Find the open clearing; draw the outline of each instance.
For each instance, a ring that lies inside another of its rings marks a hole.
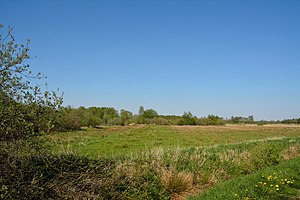
[[[293,199],[299,198],[300,184],[299,170],[300,158],[300,127],[292,126],[171,126],[145,125],[135,125],[133,126],[121,126],[99,127],[98,129],[86,128],[80,131],[54,133],[46,136],[46,140],[40,140],[48,143],[53,153],[46,151],[39,154],[33,154],[35,141],[24,143],[21,155],[15,156],[8,145],[1,158],[2,164],[1,183],[4,190],[4,195],[14,195],[13,199],[19,199],[24,196],[28,199],[38,199],[42,197],[54,199],[124,199],[160,199],[177,200],[190,198],[195,199]],[[22,177],[16,181],[15,177]]]
[[[252,142],[264,140],[275,140],[287,138],[300,137],[300,126],[211,126],[169,126],[147,125],[136,125],[134,126],[126,126],[104,127],[100,129],[93,129],[89,128],[79,131],[61,133],[57,133],[50,135],[51,140],[53,141],[54,151],[58,153],[72,153],[92,158],[96,158],[100,156],[104,156],[121,155],[134,153],[134,154],[152,149],[161,148],[194,147],[220,145],[234,144],[239,143]]]
[[[292,166],[287,162],[300,156],[300,126],[252,126],[240,125],[218,126],[170,126],[148,125],[135,125],[133,126],[122,126],[104,127],[97,129],[88,128],[78,131],[52,134],[49,136],[53,145],[53,151],[58,154],[64,154],[77,155],[101,161],[106,159],[116,165],[105,179],[110,181],[106,187],[110,188],[113,184],[118,188],[120,184],[125,189],[120,192],[116,189],[112,190],[118,195],[123,195],[124,199],[130,198],[139,199],[143,196],[147,199],[185,199],[194,195],[196,199],[232,199],[236,193],[241,199],[249,197],[244,195],[245,188],[252,192],[250,197],[259,199],[267,195],[272,199],[276,199],[274,195],[287,195],[292,198],[296,196],[299,189],[299,177],[296,172],[291,178],[295,178],[295,184],[287,186],[275,194],[264,194],[262,190],[252,189],[260,179],[255,174],[249,183],[247,176],[267,167],[283,163],[281,168],[271,168],[273,173],[291,173],[286,166]],[[234,187],[233,194],[231,183],[227,184],[221,196],[217,193],[212,192],[215,185],[229,180],[239,182],[239,177],[245,177],[243,188]],[[295,162],[295,167],[299,162],[298,158]],[[89,180],[94,178],[87,174]],[[281,174],[286,178],[286,174]]]

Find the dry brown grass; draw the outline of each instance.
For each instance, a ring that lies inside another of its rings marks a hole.
[[[292,146],[288,146],[290,147],[283,152],[283,156],[284,160],[289,160],[300,156],[299,150],[300,151],[299,145],[294,145]]]
[[[209,183],[212,184],[212,185],[217,183],[221,180],[228,180],[230,177],[226,170],[225,169],[221,167],[221,168],[216,169],[211,175],[209,179]]]
[[[229,162],[231,161],[235,163],[240,163],[240,154],[236,151],[238,150],[232,149],[231,150],[227,150],[226,152],[219,154],[220,161],[223,162]]]
[[[127,178],[132,178],[136,177],[139,172],[139,171],[138,167],[134,165],[131,163],[121,163],[116,166],[115,172],[113,176],[117,176],[126,175]]]
[[[183,131],[195,130],[199,129],[204,130],[218,131],[229,130],[255,130],[265,128],[261,126],[238,125],[234,125],[218,126],[185,126],[181,126],[173,125],[172,128]]]
[[[52,189],[58,197],[60,199],[70,199],[74,200],[85,199],[97,199],[101,200],[103,199],[99,193],[96,191],[99,190],[99,185],[101,185],[103,181],[92,174],[77,174],[61,173],[55,180],[47,183],[48,187]]]
[[[186,196],[186,195],[190,189],[191,190],[193,187],[194,178],[192,173],[184,172],[176,172],[175,170],[171,170],[165,169],[161,171],[161,180],[162,184],[166,191],[167,191],[172,194],[171,195],[172,199],[179,199],[180,196]]]
[[[263,126],[267,127],[300,127],[300,125],[298,124],[267,124]]]
[[[216,131],[231,130],[235,131],[242,130],[240,131],[247,130],[254,130],[252,131],[259,130],[269,130],[279,128],[300,128],[300,125],[294,124],[269,124],[261,126],[259,126],[255,124],[237,125],[231,124],[227,124],[224,126],[213,126],[215,125],[209,126],[201,126],[199,125],[193,126],[186,125],[184,126],[173,125],[171,126],[174,130],[175,129],[182,131],[197,130],[197,129],[206,130]]]

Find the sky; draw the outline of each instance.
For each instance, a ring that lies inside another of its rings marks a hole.
[[[27,38],[31,38],[30,53],[34,58],[29,61],[32,71],[46,73],[49,89],[59,89],[64,92],[64,105],[83,106],[113,107],[119,110],[124,108],[137,114],[139,106],[155,109],[159,114],[174,115],[182,115],[184,111],[191,111],[194,115],[201,117],[212,114],[227,118],[234,116],[246,116],[253,115],[256,120],[276,120],[300,117],[300,0],[143,0],[80,0],[0,0],[0,24],[13,27],[13,33],[17,42],[25,43]]]

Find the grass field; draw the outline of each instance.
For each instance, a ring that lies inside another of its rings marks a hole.
[[[116,194],[125,196],[120,199],[185,199],[190,196],[195,196],[191,199],[283,199],[292,199],[298,195],[300,178],[298,171],[299,159],[292,160],[300,156],[300,126],[295,126],[184,126],[137,125],[122,127],[104,127],[100,129],[87,129],[74,132],[56,133],[49,136],[54,142],[54,153],[70,153],[94,159],[112,158],[116,164],[113,177],[107,178],[117,185],[121,185],[125,190]],[[278,173],[284,179],[296,181],[294,185],[280,187],[280,192],[271,188],[264,189],[255,187],[261,180],[261,173],[268,177],[270,173]],[[286,175],[290,172],[290,176]],[[268,191],[273,189],[273,192]]]
[[[299,167],[300,163],[300,126],[174,126],[136,125],[123,127],[118,126],[95,129],[87,128],[80,131],[56,133],[40,138],[43,143],[38,145],[45,145],[45,152],[38,148],[35,154],[34,150],[35,140],[24,142],[22,154],[16,156],[9,148],[0,155],[0,163],[3,167],[0,176],[0,193],[4,199],[49,199],[120,199],[154,199],[179,200],[189,198],[198,199],[299,199],[300,179]],[[47,151],[49,146],[52,153]]]
[[[288,138],[300,137],[300,127],[298,126],[283,127],[279,126],[168,126],[146,125],[136,125],[138,126],[115,127],[104,127],[100,129],[85,129],[80,131],[60,133],[56,133],[49,136],[54,143],[54,151],[58,153],[72,153],[92,158],[96,158],[99,156],[104,156],[121,155],[140,152],[158,148],[199,147],[204,146],[223,145],[250,142],[265,140],[278,140]]]

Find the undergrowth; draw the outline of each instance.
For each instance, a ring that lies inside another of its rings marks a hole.
[[[268,166],[275,165],[299,155],[300,139],[290,140],[283,140],[256,142],[232,145],[223,145],[212,147],[201,147],[166,149],[159,148],[134,155],[109,157],[102,157],[98,159],[91,159],[70,154],[54,155],[50,153],[31,153],[17,154],[3,150],[0,154],[0,198],[5,199],[116,199],[174,199],[197,193],[199,190],[210,187],[220,182],[253,173]]]

